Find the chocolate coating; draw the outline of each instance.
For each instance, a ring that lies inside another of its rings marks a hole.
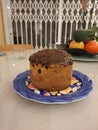
[[[36,52],[38,53],[33,54],[29,57],[29,61],[33,64],[39,65],[39,64],[43,66],[48,66],[52,64],[59,64],[64,66],[68,65],[72,65],[73,64],[73,60],[70,54],[63,50],[55,49],[45,49],[43,50]]]

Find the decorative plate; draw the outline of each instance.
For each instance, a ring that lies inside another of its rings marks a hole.
[[[88,62],[98,62],[98,55],[94,56],[73,56],[73,60],[78,61],[82,61],[85,62],[83,61]]]
[[[82,49],[68,48],[67,44],[60,44],[56,46],[58,47],[56,48],[64,50],[71,54],[73,58],[73,60],[78,61],[83,61],[94,62],[98,62],[98,53],[94,54],[91,54]]]
[[[30,81],[30,75],[29,77],[30,71],[28,70],[24,72],[19,74],[14,80],[13,82],[15,91],[24,98],[34,101],[41,103],[48,104],[64,104],[74,102],[80,100],[81,100],[87,97],[92,90],[93,89],[92,84],[92,80],[86,75],[78,71],[74,70],[73,73],[72,80],[70,88],[71,88],[69,92],[65,91],[64,90],[64,94],[62,91],[56,92],[56,94],[54,94],[50,92],[48,92],[48,93],[42,90],[37,90],[36,88],[32,88],[32,86],[30,89],[31,82]],[[69,90],[68,88],[67,90]]]
[[[98,53],[96,53],[92,54],[83,49],[77,48],[69,48],[69,43],[70,45],[71,40],[65,44],[61,44],[57,45],[57,48],[60,49],[64,50],[71,54],[73,56],[80,56],[91,57],[94,58],[92,57],[98,55]]]

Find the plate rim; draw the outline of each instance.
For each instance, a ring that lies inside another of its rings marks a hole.
[[[74,56],[72,55],[74,61],[78,61],[89,62],[98,62],[98,58],[96,59],[95,57],[97,56],[92,57],[82,56]]]
[[[25,73],[29,71],[30,70],[27,70],[17,75],[15,79],[13,81],[13,87],[15,92],[19,94],[19,95],[25,99],[32,101],[33,101],[44,104],[66,104],[71,103],[85,99],[87,96],[88,98],[88,96],[91,92],[93,89],[92,84],[93,86],[93,83],[91,79],[86,75],[78,71],[74,70],[73,69],[73,73],[79,73],[84,75],[92,82],[90,88],[91,86],[91,88],[88,93],[80,98],[80,97],[76,99],[74,99],[70,101],[64,101],[66,102],[62,101],[62,102],[57,101],[59,102],[56,101],[52,102],[40,101],[36,99],[30,98],[27,97],[22,94],[16,90],[15,85],[16,84],[14,84],[18,76],[20,76],[20,75]],[[29,88],[28,89],[29,91]],[[39,95],[38,94],[38,96],[39,96]],[[58,96],[57,95],[57,97],[58,97]]]

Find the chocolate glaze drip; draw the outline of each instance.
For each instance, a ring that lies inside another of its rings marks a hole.
[[[58,64],[66,66],[67,65],[72,65],[73,64],[73,60],[70,54],[63,50],[53,49],[46,49],[44,50],[38,51],[37,53],[33,54],[29,57],[29,61],[33,64],[39,65],[37,64],[39,64],[43,66],[46,65],[44,66],[48,65],[46,66],[53,64]]]

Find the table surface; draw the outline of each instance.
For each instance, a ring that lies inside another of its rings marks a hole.
[[[84,62],[74,61],[73,69],[81,72],[84,73],[92,79],[93,83],[93,90],[91,94],[86,98],[80,101],[75,102],[73,103],[57,105],[58,104],[43,104],[28,100],[25,99],[16,93],[13,88],[13,81],[18,74],[25,71],[29,69],[29,64],[28,57],[33,53],[37,51],[33,49],[33,50],[28,51],[24,52],[26,53],[26,58],[24,59],[18,59],[13,57],[13,52],[6,53],[6,55],[0,57],[0,130],[98,130],[98,62]]]

